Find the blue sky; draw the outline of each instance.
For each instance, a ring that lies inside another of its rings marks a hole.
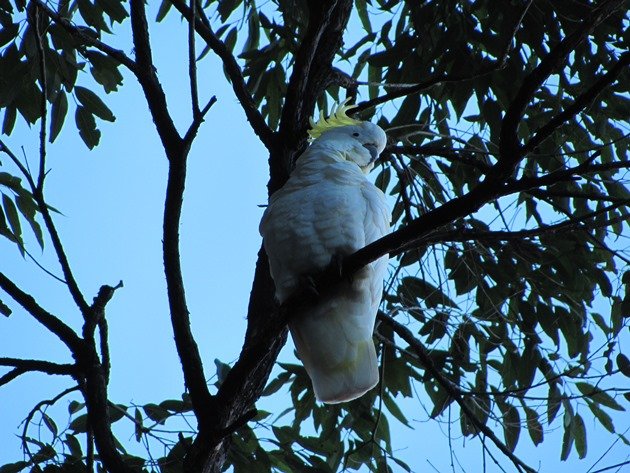
[[[127,74],[121,91],[105,98],[118,120],[114,123],[99,122],[102,133],[101,145],[89,152],[76,133],[71,113],[57,142],[49,148],[47,190],[48,202],[63,212],[55,218],[80,286],[89,301],[103,284],[125,283],[108,306],[112,359],[110,395],[113,402],[142,404],[181,396],[183,380],[170,329],[161,254],[161,223],[167,163],[138,84]],[[201,100],[215,94],[219,100],[209,113],[192,150],[182,223],[182,262],[193,327],[209,377],[214,372],[214,358],[230,363],[238,356],[245,329],[245,316],[256,256],[259,247],[258,222],[263,210],[257,206],[266,202],[267,154],[248,125],[217,61],[211,57],[199,66]],[[415,471],[452,471],[447,423],[429,420],[420,400],[405,400],[405,412],[415,429],[394,425],[394,446]],[[170,109],[181,131],[188,126],[190,112],[185,49],[186,32],[174,14],[164,24],[152,26],[157,67],[167,93]],[[16,429],[33,404],[69,386],[68,379],[28,374],[0,389],[0,464],[21,459]],[[0,240],[3,271],[49,310],[74,327],[80,328],[80,315],[64,287],[38,269],[31,261],[22,259],[15,248],[5,240]],[[589,455],[581,462],[574,451],[566,463],[559,462],[562,431],[559,419],[541,447],[535,449],[524,429],[516,453],[533,466],[542,465],[541,471],[586,471],[614,441],[584,408],[583,415],[587,424]],[[0,343],[2,355],[70,362],[70,355],[57,340],[13,304],[13,316],[0,319]],[[452,446],[456,456],[454,471],[481,472],[482,449],[477,439],[461,439],[455,431]],[[36,163],[38,126],[30,129],[20,119],[14,134],[5,141],[11,148]],[[31,239],[29,249],[45,267],[59,274],[50,242],[42,254]],[[261,402],[259,407],[280,413],[290,401],[284,389]],[[628,459],[627,448],[619,441],[598,468]],[[618,432],[630,427],[628,416],[614,416]],[[293,360],[291,343],[281,353],[282,360]],[[507,472],[512,470],[508,460],[493,451]],[[131,46],[117,38],[112,41],[131,54]],[[64,413],[68,401],[62,400],[57,412]],[[499,471],[488,457],[488,471]],[[84,73],[83,84],[91,84],[91,79]],[[493,428],[502,437],[499,424]],[[62,426],[63,414],[57,421]]]

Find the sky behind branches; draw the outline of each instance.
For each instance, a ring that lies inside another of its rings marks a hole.
[[[63,214],[54,216],[77,279],[89,301],[103,284],[125,283],[107,307],[112,365],[110,400],[121,404],[143,404],[181,396],[183,380],[170,326],[161,252],[162,215],[167,163],[139,86],[127,73],[122,90],[109,96],[99,91],[118,119],[112,124],[100,121],[101,145],[89,152],[75,131],[72,105],[60,137],[48,149],[47,201]],[[267,153],[250,128],[222,72],[222,66],[212,57],[199,64],[201,103],[214,94],[218,99],[201,128],[190,157],[181,234],[182,263],[192,323],[208,377],[214,374],[214,358],[230,364],[238,357],[246,325],[245,316],[260,239],[257,226],[266,200]],[[448,410],[440,421],[430,420],[419,400],[405,400],[402,405],[414,431],[392,420],[393,446],[414,471],[452,471],[482,472],[483,450],[478,439],[461,439],[456,418],[449,432]],[[186,57],[186,28],[173,13],[160,25],[151,25],[156,63],[178,128],[184,131],[191,119]],[[18,425],[37,401],[52,397],[70,385],[69,379],[28,373],[0,389],[0,464],[21,460]],[[587,427],[588,457],[580,462],[574,449],[567,462],[560,462],[562,419],[555,419],[556,430],[545,434],[545,443],[535,449],[524,428],[516,452],[525,462],[544,471],[587,472],[613,440],[583,407]],[[4,238],[0,242],[3,269],[17,285],[34,296],[45,308],[78,329],[82,318],[64,286],[21,257],[15,247]],[[0,344],[3,356],[45,359],[62,363],[70,361],[69,353],[59,341],[11,303],[12,317],[0,319]],[[6,145],[35,166],[38,154],[38,124],[31,129],[20,119]],[[42,266],[59,275],[50,241],[42,254],[32,237],[27,247]],[[291,403],[285,388],[258,403],[258,407],[278,414]],[[619,440],[594,470],[630,459],[627,447]],[[64,425],[69,396],[51,411],[60,428]],[[131,46],[123,41],[129,31],[125,25],[111,43],[131,54]],[[630,419],[623,412],[613,418],[619,433],[630,427]],[[506,471],[512,471],[512,464],[493,448],[489,449]],[[119,431],[122,444],[135,444],[132,429]],[[295,362],[290,340],[278,360]],[[486,456],[487,472],[500,471],[491,458]],[[425,394],[421,386],[415,385],[421,399]],[[92,79],[85,73],[84,82],[92,86]],[[495,426],[498,436],[502,438],[500,425]]]

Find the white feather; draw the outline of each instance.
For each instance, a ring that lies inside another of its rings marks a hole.
[[[365,178],[364,170],[371,167],[373,158],[363,144],[375,145],[380,153],[385,145],[385,133],[378,127],[370,123],[334,128],[315,140],[298,160],[296,168],[285,186],[273,195],[262,219],[260,228],[276,288],[276,295],[281,303],[296,289],[302,276],[315,274],[328,266],[335,255],[348,255],[390,232],[389,211],[383,193]],[[380,303],[388,258],[385,256],[363,268],[349,281],[342,282],[336,290],[312,307],[291,317],[290,329],[298,353],[312,381],[316,397],[326,403],[344,402],[359,397],[378,383],[378,365],[372,337],[377,310]]]

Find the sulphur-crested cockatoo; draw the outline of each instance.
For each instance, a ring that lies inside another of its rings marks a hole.
[[[305,277],[321,272],[335,259],[352,253],[390,232],[390,215],[384,194],[365,177],[386,145],[386,134],[378,125],[349,118],[345,112],[349,107],[343,106],[328,119],[320,119],[309,132],[313,141],[297,161],[296,166],[285,185],[272,195],[260,225],[278,300],[281,304],[305,281]],[[311,379],[316,398],[325,403],[339,403],[357,398],[375,386],[379,379],[377,357],[372,337],[378,308],[381,298],[388,257],[384,256],[356,272],[350,280],[342,281],[331,293],[320,298],[317,304],[290,315],[289,327],[297,352]]]

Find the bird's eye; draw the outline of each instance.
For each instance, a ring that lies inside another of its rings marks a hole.
[[[357,136],[361,135],[357,132],[353,133],[354,138],[355,137],[359,137]]]

